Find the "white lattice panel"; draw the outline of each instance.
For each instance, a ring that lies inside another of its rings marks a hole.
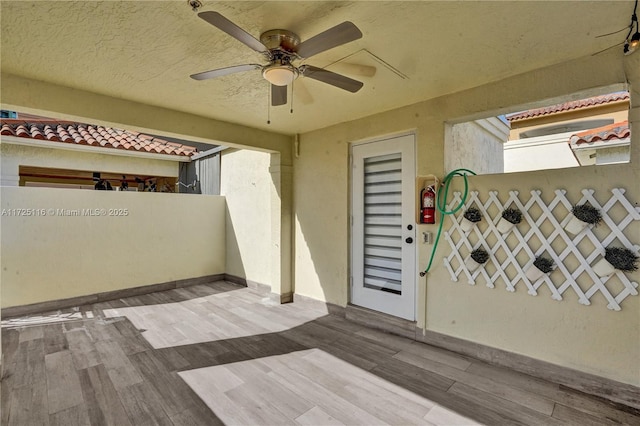
[[[621,302],[630,295],[637,295],[638,283],[630,280],[626,274],[617,270],[609,277],[600,277],[593,272],[591,266],[604,255],[604,248],[610,245],[622,246],[638,253],[640,247],[628,239],[623,231],[635,220],[640,220],[640,207],[635,207],[624,197],[625,189],[613,188],[609,199],[603,204],[598,203],[591,188],[582,190],[582,198],[573,202],[566,198],[566,190],[555,190],[553,199],[545,201],[540,190],[531,191],[527,199],[520,199],[518,191],[510,191],[506,199],[500,200],[497,191],[489,191],[486,198],[480,199],[478,191],[470,191],[465,205],[451,221],[451,227],[443,234],[452,251],[443,261],[454,282],[464,275],[472,286],[482,279],[491,289],[501,283],[507,291],[514,292],[519,287],[526,288],[529,295],[537,295],[541,286],[547,286],[554,300],[561,300],[567,291],[573,291],[582,305],[591,305],[590,299],[598,293],[605,297],[609,309],[619,311]],[[570,219],[569,214],[573,205],[587,203],[601,210],[603,221],[595,230],[590,225],[577,235],[568,234],[563,228]],[[503,235],[495,228],[505,207],[518,208],[523,214],[523,220],[509,234]],[[539,254],[552,259],[556,266],[554,271],[533,282],[526,277],[525,273]],[[460,226],[464,211],[472,205],[483,211],[483,219],[467,235]],[[464,261],[471,251],[480,247],[490,254],[489,262],[472,272],[466,267]],[[461,193],[455,191],[447,209],[451,209],[460,204]]]

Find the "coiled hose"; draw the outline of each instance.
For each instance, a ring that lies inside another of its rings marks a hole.
[[[468,182],[467,177],[469,174],[476,175],[476,173],[468,169],[461,168],[451,171],[444,179],[442,185],[445,189],[438,191],[436,206],[437,210],[443,215],[440,221],[436,238],[434,242],[434,245],[428,265],[424,272],[420,272],[420,276],[423,277],[428,273],[431,268],[441,234],[444,222],[444,216],[447,215],[454,214],[462,208],[466,202],[468,195]],[[450,211],[446,210],[448,193],[452,178],[456,176],[462,176],[464,180],[464,191],[460,203]]]

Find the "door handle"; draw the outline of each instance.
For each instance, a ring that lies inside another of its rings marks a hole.
[[[405,242],[411,244],[413,242],[413,238],[411,237],[409,237],[405,239]]]

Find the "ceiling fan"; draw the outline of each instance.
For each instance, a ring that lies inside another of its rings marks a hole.
[[[266,65],[256,64],[245,64],[216,69],[191,75],[194,80],[204,80],[223,76],[234,73],[261,69],[263,77],[271,84],[271,106],[277,106],[287,104],[287,86],[300,76],[307,77],[339,88],[354,93],[363,88],[363,83],[340,74],[306,64],[295,65],[294,62],[303,60],[322,52],[358,39],[362,37],[362,33],[353,23],[346,21],[331,28],[307,40],[301,42],[297,34],[287,30],[279,29],[270,30],[262,33],[259,41],[219,13],[211,11],[198,13],[200,18],[238,40],[264,56],[268,62]]]

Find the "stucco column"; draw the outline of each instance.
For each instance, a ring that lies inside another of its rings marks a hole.
[[[628,56],[623,57],[626,78],[630,85],[630,99],[629,122],[631,133],[630,156],[630,162],[633,164],[640,162],[640,50]]]
[[[293,188],[293,166],[282,164],[282,155],[278,153],[272,153],[269,171],[272,179],[271,202],[271,239],[272,243],[271,258],[272,263],[271,274],[271,298],[278,303],[287,303],[293,301],[293,267],[292,256],[293,244],[292,240]]]

